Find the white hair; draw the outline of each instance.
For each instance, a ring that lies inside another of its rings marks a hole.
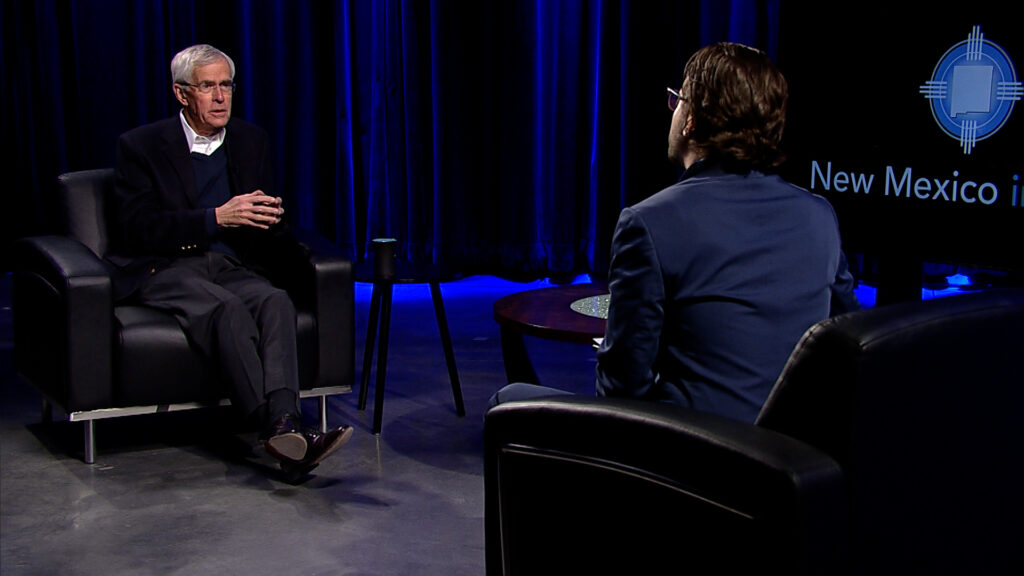
[[[214,47],[206,44],[200,44],[186,48],[175,55],[171,62],[172,82],[177,83],[189,83],[193,81],[195,68],[215,63],[222,59],[228,63],[232,80],[235,74],[235,66],[233,61],[228,55]]]

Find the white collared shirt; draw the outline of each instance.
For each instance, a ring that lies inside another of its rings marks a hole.
[[[202,136],[197,134],[188,123],[182,110],[179,115],[185,134],[190,153],[195,152],[206,155],[210,155],[222,145],[225,137],[226,129],[223,128],[211,137]]]

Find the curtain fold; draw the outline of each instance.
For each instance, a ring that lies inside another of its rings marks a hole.
[[[8,160],[15,179],[4,241],[50,231],[54,180],[60,172],[113,165],[116,137],[128,129],[178,112],[170,89],[169,62],[174,53],[191,43],[208,42],[230,54],[238,67],[234,114],[267,128],[274,140],[277,184],[293,223],[320,233],[357,260],[365,259],[372,238],[398,238],[400,258],[437,263],[452,274],[481,272],[538,275],[587,272],[604,275],[610,238],[619,211],[673,182],[679,171],[664,157],[670,113],[664,105],[665,86],[678,86],[685,58],[704,43],[729,39],[775,51],[781,0],[688,1],[560,0],[514,0],[506,2],[457,2],[450,0],[342,0],[315,2],[283,0],[200,2],[192,0],[13,0],[0,5],[4,136],[18,149]]]

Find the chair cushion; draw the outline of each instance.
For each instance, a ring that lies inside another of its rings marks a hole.
[[[208,400],[213,401],[226,396],[226,391],[221,388],[214,370],[189,344],[184,333],[173,316],[153,308],[126,305],[114,308],[117,321],[116,336],[119,340],[115,350],[114,400],[117,406],[128,406],[181,403]]]
[[[133,305],[122,305],[115,308],[117,345],[115,353],[114,404],[119,407],[181,403],[203,401],[216,401],[229,396],[229,390],[220,381],[216,367],[206,360],[191,346],[173,315],[149,307]],[[300,380],[303,389],[314,387],[317,368],[316,323],[311,312],[300,310],[297,318]]]

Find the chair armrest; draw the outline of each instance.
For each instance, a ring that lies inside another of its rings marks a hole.
[[[306,305],[313,309],[317,322],[317,334],[319,365],[317,387],[330,386],[352,386],[354,379],[355,353],[355,282],[353,262],[342,255],[340,250],[324,238],[309,231],[295,228],[292,233],[304,249],[306,257],[305,266],[309,272],[303,285],[292,285],[289,290],[298,305]]]
[[[315,280],[315,312],[317,323],[320,371],[317,386],[352,386],[354,379],[355,353],[355,314],[354,269],[351,261],[337,257],[314,255],[310,260]]]
[[[109,272],[101,260],[89,249],[75,240],[59,236],[40,236],[18,240],[13,247],[14,264],[12,294],[15,341],[15,363],[17,370],[51,400],[69,412],[110,407],[112,400],[113,293]]]
[[[508,566],[518,566],[517,572],[534,561],[561,557],[582,574],[580,561],[595,563],[595,570],[622,562],[649,562],[639,573],[654,573],[675,562],[676,571],[709,567],[726,574],[736,567],[797,574],[842,572],[846,562],[846,488],[840,468],[829,456],[799,441],[753,425],[667,405],[636,400],[574,396],[561,396],[500,404],[485,416],[485,530],[488,574],[507,573]],[[550,540],[561,552],[545,547]]]

